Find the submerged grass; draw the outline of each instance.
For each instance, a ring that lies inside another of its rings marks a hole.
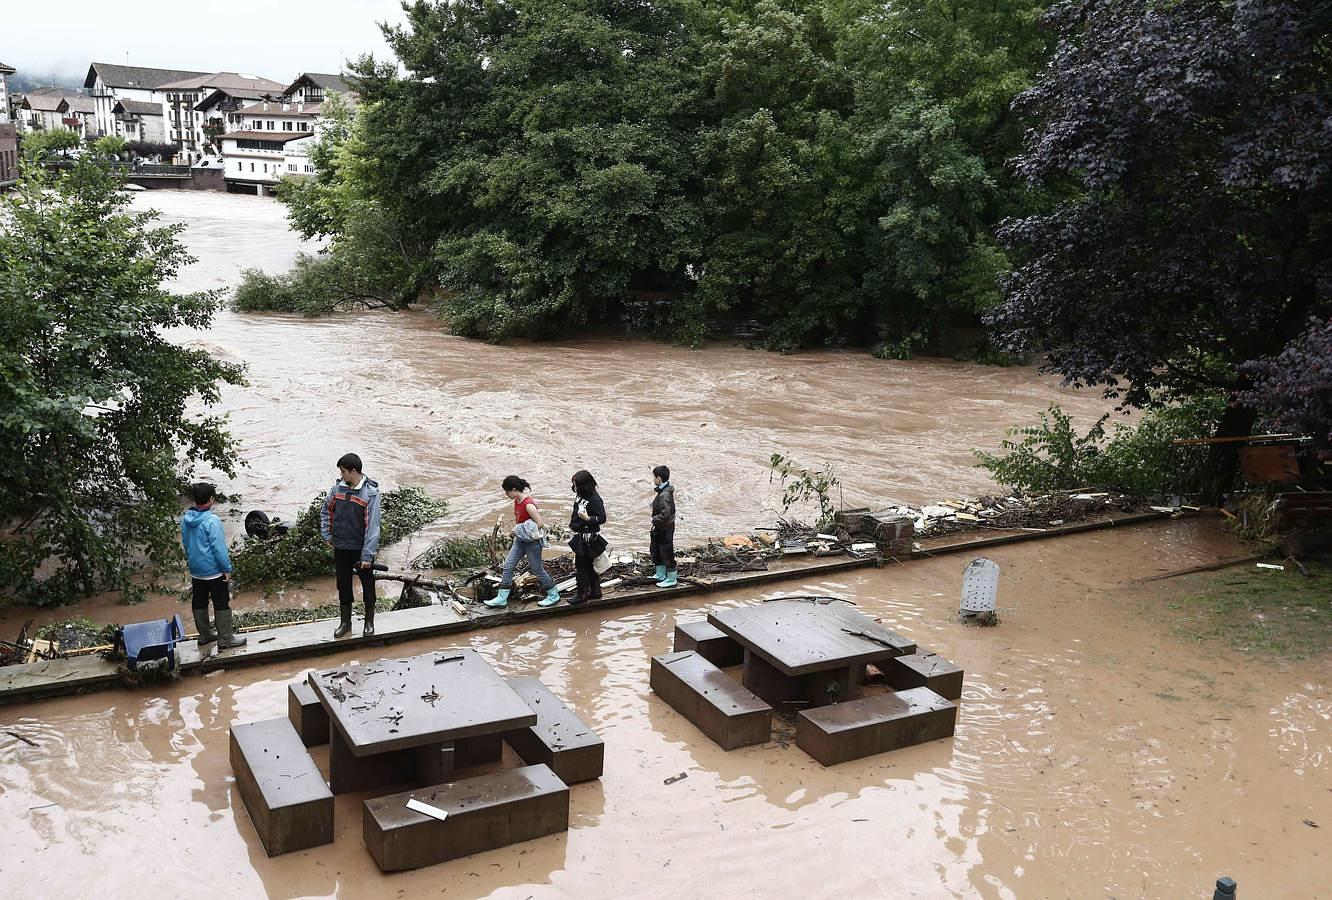
[[[1178,635],[1200,641],[1221,641],[1250,654],[1268,653],[1291,659],[1306,659],[1332,651],[1332,563],[1304,562],[1311,577],[1306,577],[1289,561],[1284,571],[1257,568],[1252,562],[1219,572],[1182,578],[1168,608],[1178,612],[1174,627]]]

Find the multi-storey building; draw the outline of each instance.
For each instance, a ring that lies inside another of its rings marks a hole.
[[[117,99],[154,103],[160,106],[163,99],[160,86],[194,77],[207,76],[205,72],[138,67],[95,62],[90,65],[84,84],[95,102],[95,117],[99,134],[123,134],[117,127],[115,108]]]
[[[7,122],[0,122],[0,190],[10,186],[17,180],[18,174],[17,133],[14,124]]]
[[[76,131],[81,137],[87,139],[98,135],[95,114],[95,106],[92,98],[81,94],[76,94],[62,99],[58,107],[58,111],[63,127]]]
[[[9,91],[7,83],[7,77],[15,73],[16,69],[13,67],[0,62],[0,122],[7,122],[11,117],[11,111]]]
[[[313,175],[316,170],[309,158],[309,152],[321,129],[320,119],[324,101],[334,93],[352,97],[345,82],[339,76],[305,72],[287,87],[280,100],[262,100],[227,115],[228,133],[223,136],[224,171],[228,190],[235,192],[262,193],[285,177]]]
[[[167,144],[165,124],[161,103],[125,99],[116,101],[113,107],[114,133],[123,136],[126,140],[158,144]]]
[[[15,122],[20,133],[36,130],[54,130],[64,128],[84,133],[85,122],[78,112],[68,115],[60,107],[67,101],[78,104],[79,110],[86,110],[91,98],[77,92],[53,87],[43,87],[16,96],[17,105]]]
[[[299,77],[284,89],[283,96],[291,102],[311,104],[323,102],[328,94],[351,94],[350,86],[339,75],[318,73],[302,73]]]
[[[210,100],[218,93],[234,98],[258,99],[269,96],[278,97],[283,91],[283,84],[257,76],[228,72],[220,72],[209,75],[195,76],[161,85],[158,89],[162,99],[164,121],[168,130],[168,138],[182,154],[192,159],[198,158],[209,146],[217,150],[216,138],[225,127],[225,121],[221,115],[214,116],[217,125],[209,125],[212,121],[200,107],[206,99]]]

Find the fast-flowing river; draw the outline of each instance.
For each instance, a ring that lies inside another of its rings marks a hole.
[[[310,663],[292,662],[186,678],[170,685],[0,709],[0,867],[8,893],[38,896],[339,897],[1208,898],[1217,875],[1236,875],[1244,897],[1303,898],[1330,896],[1332,705],[1325,662],[1286,663],[1180,637],[1172,607],[1180,581],[1135,581],[1242,552],[1228,535],[1208,523],[1183,521],[999,548],[1001,626],[966,628],[955,620],[962,556],[779,586],[786,592],[836,594],[967,670],[956,737],[824,770],[788,740],[724,753],[647,689],[648,656],[668,650],[674,623],[755,599],[755,591],[715,594],[320,658],[319,667],[470,645],[506,674],[536,674],[606,739],[605,777],[572,789],[570,832],[385,879],[362,846],[359,796],[338,797],[335,845],[268,859],[236,793],[227,749],[230,724],[286,714],[285,689]],[[226,392],[225,404],[249,465],[227,489],[244,495],[241,506],[292,515],[329,482],[337,455],[355,449],[384,487],[420,483],[452,502],[451,529],[487,526],[505,505],[497,484],[505,473],[525,474],[541,497],[562,506],[570,472],[585,466],[600,479],[619,542],[643,545],[651,466],[664,461],[675,470],[686,539],[747,528],[779,512],[766,461],[773,451],[837,469],[848,503],[923,500],[991,491],[969,454],[1056,400],[1085,421],[1104,409],[1098,398],[1067,391],[1028,369],[993,369],[936,360],[880,363],[861,353],[771,354],[721,346],[695,352],[654,343],[600,340],[497,347],[450,338],[424,313],[349,315],[322,320],[224,313],[206,334],[180,336],[250,366],[250,385]],[[181,280],[189,288],[227,287],[243,266],[282,269],[300,248],[271,200],[211,194],[146,193],[135,200],[189,226],[184,238],[201,260]],[[103,605],[107,620],[144,616]],[[331,586],[319,583],[311,599],[331,600]]]
[[[644,543],[653,466],[665,463],[674,473],[683,537],[705,537],[769,521],[779,512],[780,490],[770,482],[769,458],[780,452],[809,467],[833,466],[848,504],[923,501],[996,489],[985,471],[975,468],[972,448],[994,449],[1010,424],[1030,422],[1053,401],[1087,422],[1108,408],[1096,393],[1070,390],[1026,367],[995,368],[938,359],[879,361],[862,351],[782,354],[718,345],[699,351],[643,340],[582,340],[497,346],[450,336],[429,313],[415,312],[342,315],[312,320],[297,316],[221,313],[207,333],[178,336],[249,367],[250,386],[226,391],[225,404],[248,466],[228,489],[241,492],[244,505],[290,516],[330,483],[339,454],[355,450],[383,488],[417,483],[448,499],[458,526],[489,525],[505,504],[498,482],[511,472],[528,478],[537,496],[565,507],[571,473],[585,467],[597,477],[611,517],[610,532],[624,542]],[[151,192],[137,195],[136,205],[161,210],[163,221],[186,225],[183,239],[199,260],[178,280],[183,289],[229,288],[245,267],[283,271],[303,247],[274,200],[213,193]]]

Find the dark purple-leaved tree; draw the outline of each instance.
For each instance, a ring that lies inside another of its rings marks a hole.
[[[1057,49],[1041,80],[1018,99],[1031,124],[1023,153],[1013,162],[1019,174],[1050,199],[1040,213],[1005,223],[1000,234],[1018,260],[991,323],[1010,347],[1043,354],[1048,369],[1135,406],[1222,390],[1236,400],[1219,433],[1247,433],[1257,415],[1274,416],[1278,411],[1254,406],[1279,401],[1276,392],[1252,390],[1255,380],[1277,370],[1244,365],[1265,358],[1278,368],[1304,351],[1284,351],[1315,316],[1325,319],[1332,308],[1332,7],[1330,0],[1180,0],[1163,4],[1135,0],[1068,0],[1052,7],[1048,19],[1060,31]]]
[[[1276,356],[1244,364],[1243,369],[1252,379],[1252,388],[1240,394],[1240,401],[1251,408],[1262,410],[1271,428],[1310,434],[1323,444],[1332,443],[1332,318],[1312,320],[1305,331]]]

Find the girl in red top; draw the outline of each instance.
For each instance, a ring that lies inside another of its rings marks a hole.
[[[501,582],[497,596],[484,602],[487,607],[502,608],[506,606],[511,591],[514,571],[520,559],[527,557],[530,571],[537,576],[547,593],[537,604],[543,607],[555,605],[560,599],[553,580],[544,570],[541,554],[544,543],[541,532],[545,529],[537,505],[531,496],[529,483],[518,476],[510,475],[503,480],[501,487],[514,504],[514,541],[504,563]]]

